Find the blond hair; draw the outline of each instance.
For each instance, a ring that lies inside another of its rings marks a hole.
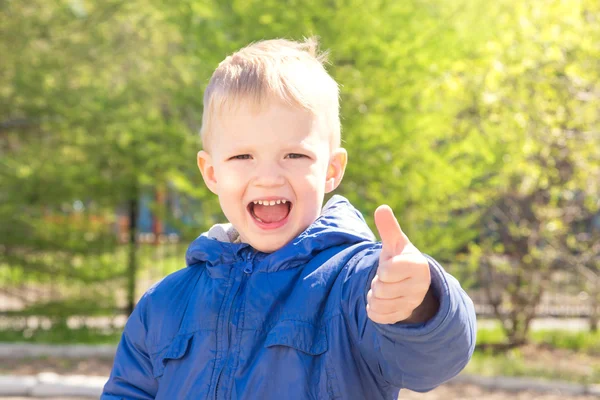
[[[243,102],[250,105],[254,111],[259,111],[276,99],[290,106],[297,107],[310,112],[319,119],[323,128],[329,130],[331,150],[340,146],[339,96],[338,85],[325,69],[326,53],[318,52],[318,41],[314,38],[309,38],[301,42],[279,39],[261,41],[250,45],[229,56],[221,62],[213,74],[204,93],[204,110],[202,121],[201,135],[203,146],[207,148],[215,118],[232,111]]]

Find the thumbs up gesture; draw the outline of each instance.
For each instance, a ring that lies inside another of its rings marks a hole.
[[[409,323],[425,322],[435,315],[439,306],[437,300],[430,289],[431,278],[428,261],[416,247],[412,244],[404,233],[389,206],[384,205],[377,208],[375,212],[375,222],[383,244],[376,276],[372,280],[370,289],[367,295],[367,312],[370,319],[375,322],[382,324],[393,324],[401,321]]]

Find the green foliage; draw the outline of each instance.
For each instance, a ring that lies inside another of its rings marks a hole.
[[[593,248],[594,238],[590,222],[600,209],[598,199],[600,176],[600,160],[597,150],[600,145],[598,104],[598,48],[592,44],[600,40],[597,20],[598,6],[595,2],[579,1],[575,5],[557,1],[541,4],[519,4],[506,0],[491,8],[496,16],[496,34],[488,39],[479,62],[474,64],[470,74],[456,74],[455,78],[471,98],[461,102],[463,109],[455,116],[459,126],[483,140],[480,144],[499,162],[489,165],[489,171],[495,179],[483,188],[470,187],[469,192],[485,194],[485,201],[470,204],[481,212],[479,241],[469,245],[471,260],[479,280],[512,342],[519,343],[525,340],[530,323],[555,271],[569,265],[578,266],[598,257],[599,248]],[[574,242],[582,243],[576,251],[568,244]],[[598,269],[589,265],[585,268]]]
[[[65,326],[49,329],[30,329],[26,330],[8,329],[0,331],[0,342],[11,343],[59,344],[88,344],[92,345],[101,344],[110,344],[115,345],[118,343],[122,333],[122,329],[99,329],[83,327],[84,328],[72,328]]]
[[[477,332],[476,345],[478,346],[483,344],[487,345],[492,344],[506,344],[507,340],[506,333],[498,327],[499,328],[493,329],[489,329],[479,328]]]
[[[115,212],[144,193],[167,189],[177,191],[194,224],[186,225],[174,218],[169,221],[182,230],[186,242],[214,223],[224,221],[216,198],[203,185],[195,163],[202,110],[202,92],[212,71],[226,55],[255,40],[277,37],[297,39],[317,34],[324,49],[330,49],[330,71],[341,85],[343,140],[350,162],[339,193],[348,196],[372,224],[372,212],[383,202],[393,207],[404,230],[419,248],[452,266],[467,284],[484,285],[491,275],[499,285],[490,291],[490,300],[519,311],[513,320],[499,314],[509,335],[525,337],[529,321],[554,269],[577,263],[597,274],[599,266],[584,260],[563,259],[563,254],[586,254],[586,260],[600,259],[590,249],[597,240],[592,236],[583,237],[592,216],[600,209],[599,111],[600,7],[594,0],[532,2],[464,0],[459,2],[358,0],[233,0],[131,1],[36,0],[0,2],[0,188],[0,282],[12,288],[28,283],[67,282],[80,288],[97,280],[123,286],[126,257],[114,234]],[[141,271],[153,267],[153,261],[141,253]],[[156,203],[152,210],[169,220],[166,210]]]
[[[113,280],[112,286],[123,286],[126,261],[108,263],[107,255],[118,253],[115,211],[139,197],[142,190],[165,186],[171,173],[176,174],[193,164],[196,139],[183,117],[176,101],[176,91],[185,72],[184,63],[176,67],[178,38],[177,31],[169,27],[155,8],[133,2],[111,1],[99,3],[59,1],[3,2],[0,6],[0,46],[3,56],[3,72],[0,76],[0,184],[3,188],[0,211],[0,253],[3,267],[8,266],[9,271],[0,271],[1,280],[14,287],[9,290],[27,303],[24,312],[60,310],[65,313],[74,312],[69,305],[82,296],[84,285],[96,283],[91,292],[107,280]],[[30,293],[48,284],[57,286],[50,304]],[[104,288],[105,306],[116,304],[118,291]]]
[[[35,303],[22,310],[6,312],[6,316],[43,316],[47,318],[62,321],[71,316],[109,316],[114,315],[116,307],[113,299],[104,294],[95,293],[93,298],[80,295],[75,298]]]

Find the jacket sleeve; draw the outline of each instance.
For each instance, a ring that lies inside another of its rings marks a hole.
[[[366,310],[366,295],[377,270],[379,251],[370,251],[348,263],[342,293],[342,307],[352,341],[359,348],[361,357],[367,364],[371,372],[388,384],[398,388],[406,388],[419,392],[429,391],[455,376],[466,366],[474,351],[476,335],[476,318],[473,304],[456,279],[446,272],[435,260],[428,256],[432,282],[432,287],[440,305],[437,314],[427,322],[419,324],[378,324],[368,318]]]
[[[147,331],[141,317],[145,302],[142,298],[127,321],[121,340],[117,348],[113,367],[109,379],[104,388],[100,400],[154,399],[158,388],[157,380],[153,376],[153,368],[146,349],[145,340]]]

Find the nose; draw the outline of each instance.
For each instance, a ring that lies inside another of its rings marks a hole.
[[[285,182],[284,177],[280,168],[277,164],[271,163],[262,163],[256,170],[254,182],[256,186],[267,187],[275,187],[282,186]]]

